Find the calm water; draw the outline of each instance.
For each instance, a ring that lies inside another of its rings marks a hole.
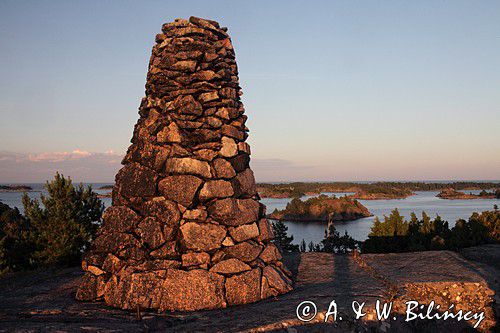
[[[17,207],[21,213],[25,212],[22,204],[22,200],[23,192],[0,192],[0,202],[8,205],[11,207]],[[47,194],[46,190],[44,188],[44,184],[37,183],[33,184],[22,184],[32,187],[33,191],[27,192],[28,196],[31,198],[39,198],[42,193]],[[105,194],[111,191],[110,189],[99,190],[100,187],[107,185],[114,185],[111,183],[84,183],[85,186],[90,185],[92,186],[93,190],[99,194]],[[101,199],[106,207],[111,206],[111,198],[101,198]]]
[[[400,200],[359,200],[373,214],[381,218],[385,215],[389,215],[394,208],[398,208],[401,214],[408,218],[411,212],[415,212],[419,217],[423,210],[433,218],[438,214],[452,226],[454,225],[456,220],[461,218],[466,219],[474,212],[480,212],[492,209],[494,204],[500,205],[500,199],[454,200],[444,200],[436,197],[437,191],[425,192],[416,192],[416,195]],[[311,241],[318,243],[323,239],[326,223],[316,222],[303,223],[299,222],[286,222],[289,234],[294,235],[294,242],[298,244],[303,238],[307,243]],[[353,237],[358,240],[366,239],[375,217],[369,217],[353,221],[336,223],[336,227],[342,235],[345,230]],[[22,200],[22,192],[0,192],[0,201],[12,207],[17,207],[23,213]],[[271,212],[275,209],[284,209],[291,199],[278,199],[266,198],[261,200],[267,207],[267,213]],[[38,198],[44,191],[43,184],[27,184],[35,190],[27,194],[32,198]],[[98,183],[100,184],[91,184],[96,192],[102,194],[107,193],[111,190],[99,190],[100,186],[112,184]],[[103,198],[102,200],[106,207],[111,206],[111,198]],[[335,193],[336,197],[350,193]],[[481,191],[464,191],[467,193],[471,192],[476,194]]]
[[[383,218],[383,215],[389,215],[394,208],[398,208],[399,212],[409,220],[410,212],[415,212],[419,217],[424,210],[432,218],[438,214],[445,220],[449,222],[450,227],[454,226],[456,220],[461,218],[466,219],[474,212],[480,212],[492,209],[494,204],[500,205],[500,200],[496,199],[454,200],[446,200],[437,198],[438,191],[421,191],[412,196],[405,199],[395,200],[358,200],[375,216],[346,222],[336,222],[336,229],[342,234],[346,231],[354,238],[361,241],[366,239],[369,233],[375,217]],[[316,222],[300,223],[302,222],[285,222],[288,227],[288,232],[294,236],[294,241],[297,245],[303,238],[308,244],[311,240],[316,243],[320,242],[323,238],[326,227],[326,223]],[[268,213],[272,212],[275,208],[284,209],[291,199],[278,199],[266,198],[261,201],[266,204]],[[464,191],[467,193],[472,193],[476,194],[481,191]],[[336,193],[337,197],[346,193]]]

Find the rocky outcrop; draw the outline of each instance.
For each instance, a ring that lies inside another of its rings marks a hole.
[[[290,274],[281,261],[281,256],[270,242],[273,233],[265,217],[265,207],[259,201],[253,173],[249,167],[250,149],[246,141],[248,131],[242,103],[234,51],[226,28],[220,28],[217,22],[192,17],[188,20],[178,19],[163,26],[152,52],[146,86],[146,97],[142,100],[139,110],[140,117],[135,127],[131,144],[123,161],[124,167],[118,172],[113,192],[113,206],[106,211],[103,224],[83,262],[83,268],[86,272],[76,296],[81,300],[103,299],[108,305],[125,309],[148,308],[162,311],[179,310],[185,311],[226,307],[228,305],[253,302],[291,290]]]
[[[296,198],[289,202],[284,210],[275,210],[268,218],[279,220],[298,221],[348,221],[362,218],[372,216],[368,209],[358,201],[347,196],[337,198],[333,196],[320,195],[303,201],[300,199]]]
[[[473,194],[471,193],[467,194],[463,192],[459,191],[456,190],[452,188],[448,188],[443,190],[435,196],[442,199],[456,200],[479,199],[491,199],[500,198],[500,196],[497,196],[495,192],[490,193],[483,190],[481,193],[477,194]],[[500,194],[500,191],[497,190],[497,193]]]

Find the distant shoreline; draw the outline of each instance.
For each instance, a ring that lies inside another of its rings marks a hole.
[[[33,188],[31,186],[23,185],[0,185],[0,192],[29,192],[33,191]]]
[[[362,182],[299,182],[272,184],[273,183],[257,183],[257,189],[261,198],[296,198],[308,195],[316,195],[322,193],[352,193],[354,197],[363,200],[376,200],[399,199],[404,199],[412,195],[417,191],[441,191],[445,189],[464,190],[491,190],[500,189],[500,182],[471,182],[467,181],[453,182],[434,182],[430,183],[420,182],[376,182],[372,183]]]

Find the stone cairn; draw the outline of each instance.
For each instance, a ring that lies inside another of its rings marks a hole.
[[[154,309],[162,311],[210,309],[253,302],[290,291],[292,287],[291,275],[282,262],[278,249],[270,241],[273,237],[272,229],[265,217],[265,206],[259,202],[253,171],[249,168],[250,148],[246,141],[248,131],[242,103],[234,50],[226,28],[220,28],[218,22],[192,17],[164,24],[153,48],[147,77],[146,92],[139,109],[140,118],[135,126],[131,145],[122,163],[123,167],[116,176],[113,192],[113,205],[106,210],[103,224],[82,263],[85,274],[76,295],[79,300],[103,300],[110,306],[126,309]]]

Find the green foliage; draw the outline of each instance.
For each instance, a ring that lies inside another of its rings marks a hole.
[[[274,234],[274,242],[277,247],[284,253],[295,252],[299,251],[299,246],[292,244],[293,240],[293,236],[288,236],[287,234],[288,228],[283,221],[279,221],[272,222]]]
[[[320,221],[326,221],[331,218],[337,220],[351,220],[363,217],[370,216],[369,211],[358,201],[347,196],[339,197],[321,194],[320,195],[303,200],[296,198],[292,199],[286,206],[284,210],[275,210],[272,214],[273,217],[281,219],[292,220],[298,220],[309,221],[313,220]]]
[[[408,232],[409,225],[400,214],[398,209],[394,209],[388,217],[384,215],[384,220],[382,223],[376,216],[374,223],[374,227],[373,227],[369,236],[399,236],[406,235]]]
[[[35,247],[31,257],[37,265],[60,264],[76,264],[81,258],[82,252],[87,248],[96,231],[105,207],[90,186],[85,189],[82,184],[75,188],[72,183],[71,179],[57,173],[53,181],[46,184],[48,196],[41,195],[41,204],[37,199],[31,200],[25,193],[23,200],[25,214],[30,224],[30,239]]]
[[[7,204],[0,203],[0,274],[1,274],[7,271],[24,269],[30,267],[30,251],[32,247],[28,237],[28,222],[19,212],[18,208],[10,208]]]
[[[455,226],[450,230],[448,222],[444,221],[438,215],[433,221],[424,211],[420,220],[413,212],[409,222],[405,221],[400,215],[398,211],[394,210],[389,217],[384,217],[384,223],[377,218],[375,220],[368,238],[362,245],[362,251],[366,253],[378,253],[415,251],[438,250],[449,249],[456,250],[460,248],[489,243],[500,243],[500,211],[496,210],[490,211],[486,211],[480,214],[476,213],[472,214],[468,221],[461,219],[457,221]]]
[[[474,212],[468,221],[462,220],[458,220],[452,231],[451,242],[451,248],[457,248],[471,246],[488,243],[500,243],[500,211],[496,210],[492,211],[486,211],[479,214]]]
[[[412,195],[413,191],[407,188],[402,188],[386,186],[382,185],[378,182],[377,184],[369,186],[362,190],[362,192],[369,194],[383,194],[388,196],[401,197]]]
[[[325,237],[322,241],[322,247],[321,252],[340,253],[347,253],[352,251],[357,248],[357,243],[352,237],[348,235],[347,230],[343,236],[340,236],[339,232],[335,228],[333,224],[330,224],[328,229],[325,233]]]

